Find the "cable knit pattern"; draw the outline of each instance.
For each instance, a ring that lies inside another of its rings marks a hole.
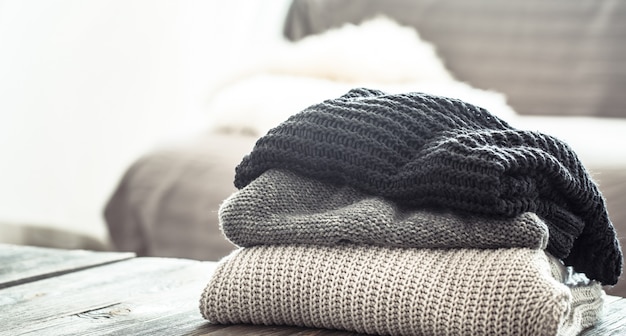
[[[221,262],[201,297],[200,308],[204,317],[213,323],[230,324],[246,323],[270,325],[287,325],[344,330],[381,335],[502,335],[575,335],[595,322],[602,308],[603,291],[597,282],[569,287],[563,284],[566,277],[560,262],[539,249],[424,249],[392,248],[344,244],[333,247],[310,245],[290,245],[258,246],[237,250]]]
[[[326,182],[353,187],[371,195],[384,197],[402,206],[423,207],[439,207],[485,215],[516,216],[526,212],[534,212],[548,224],[550,235],[547,251],[594,279],[606,284],[615,284],[622,270],[622,253],[601,194],[574,152],[562,141],[541,133],[517,130],[485,110],[458,100],[417,93],[389,95],[377,90],[355,89],[339,98],[327,100],[294,115],[258,140],[252,152],[246,156],[236,169],[235,186],[242,189],[270,168],[286,169]]]
[[[346,241],[373,245],[424,248],[487,248],[520,247],[545,249],[548,241],[548,230],[546,224],[533,213],[523,213],[513,218],[489,217],[421,209],[417,210],[401,208],[385,198],[372,196],[348,186],[339,186],[300,176],[294,172],[270,169],[242,189],[230,196],[221,206],[219,212],[220,224],[225,236],[236,245],[247,246],[263,244],[305,243],[310,244],[333,245]]]

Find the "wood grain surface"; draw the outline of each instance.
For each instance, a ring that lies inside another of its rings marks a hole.
[[[109,263],[132,258],[136,255],[132,253],[102,252],[96,252],[80,250],[65,250],[50,248],[45,248],[4,244],[0,244],[0,288],[4,288],[26,282],[32,281]]]

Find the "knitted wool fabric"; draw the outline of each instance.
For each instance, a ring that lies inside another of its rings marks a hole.
[[[521,247],[545,249],[548,241],[548,230],[546,224],[533,213],[524,213],[512,218],[490,218],[482,216],[453,214],[449,212],[406,209],[400,208],[394,203],[384,198],[372,196],[348,186],[339,186],[300,176],[293,172],[270,169],[239,191],[230,196],[221,206],[219,212],[220,224],[224,234],[234,245],[249,246],[264,244],[307,243],[312,244],[333,245],[346,241],[373,245],[424,248],[484,248]]]
[[[622,254],[602,196],[586,170],[572,150],[560,140],[540,133],[515,129],[485,110],[458,100],[418,93],[395,94],[391,95],[376,90],[354,89],[341,97],[324,101],[294,115],[259,139],[252,152],[243,159],[236,169],[235,186],[243,188],[270,168],[286,169],[323,181],[357,188],[368,194],[384,197],[405,206],[433,206],[490,215],[514,216],[532,211],[547,222],[550,231],[549,252],[577,270],[606,284],[615,284],[622,270]]]
[[[559,261],[540,250],[526,249],[423,249],[391,248],[347,244],[333,247],[313,245],[263,245],[237,250],[220,263],[202,295],[200,305],[201,314],[212,323],[227,324],[241,324],[285,325],[344,330],[381,335],[533,335],[574,335],[595,323],[602,309],[603,290],[597,282],[568,286],[564,284],[566,274]]]

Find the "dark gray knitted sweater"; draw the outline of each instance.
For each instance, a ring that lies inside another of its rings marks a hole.
[[[403,206],[416,207],[438,207],[480,214],[513,217],[525,212],[534,212],[547,222],[550,236],[547,251],[579,271],[605,284],[615,284],[622,270],[622,254],[602,196],[586,170],[572,150],[563,142],[553,137],[536,132],[518,130],[483,109],[458,100],[418,93],[391,94],[369,89],[354,89],[343,96],[314,105],[291,117],[259,139],[251,153],[245,157],[236,169],[235,186],[241,189],[270,168],[286,169],[326,182],[354,187],[370,194],[387,198]]]

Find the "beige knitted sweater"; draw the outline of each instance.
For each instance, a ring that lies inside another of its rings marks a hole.
[[[223,260],[212,277],[201,298],[200,308],[204,317],[214,323],[231,324],[242,323],[301,326],[344,330],[381,335],[533,335],[575,335],[595,322],[601,310],[603,291],[597,282],[579,281],[571,276],[558,260],[541,250],[519,248],[497,249],[431,249],[397,248],[347,244],[332,247],[313,245],[267,245],[239,249]]]

